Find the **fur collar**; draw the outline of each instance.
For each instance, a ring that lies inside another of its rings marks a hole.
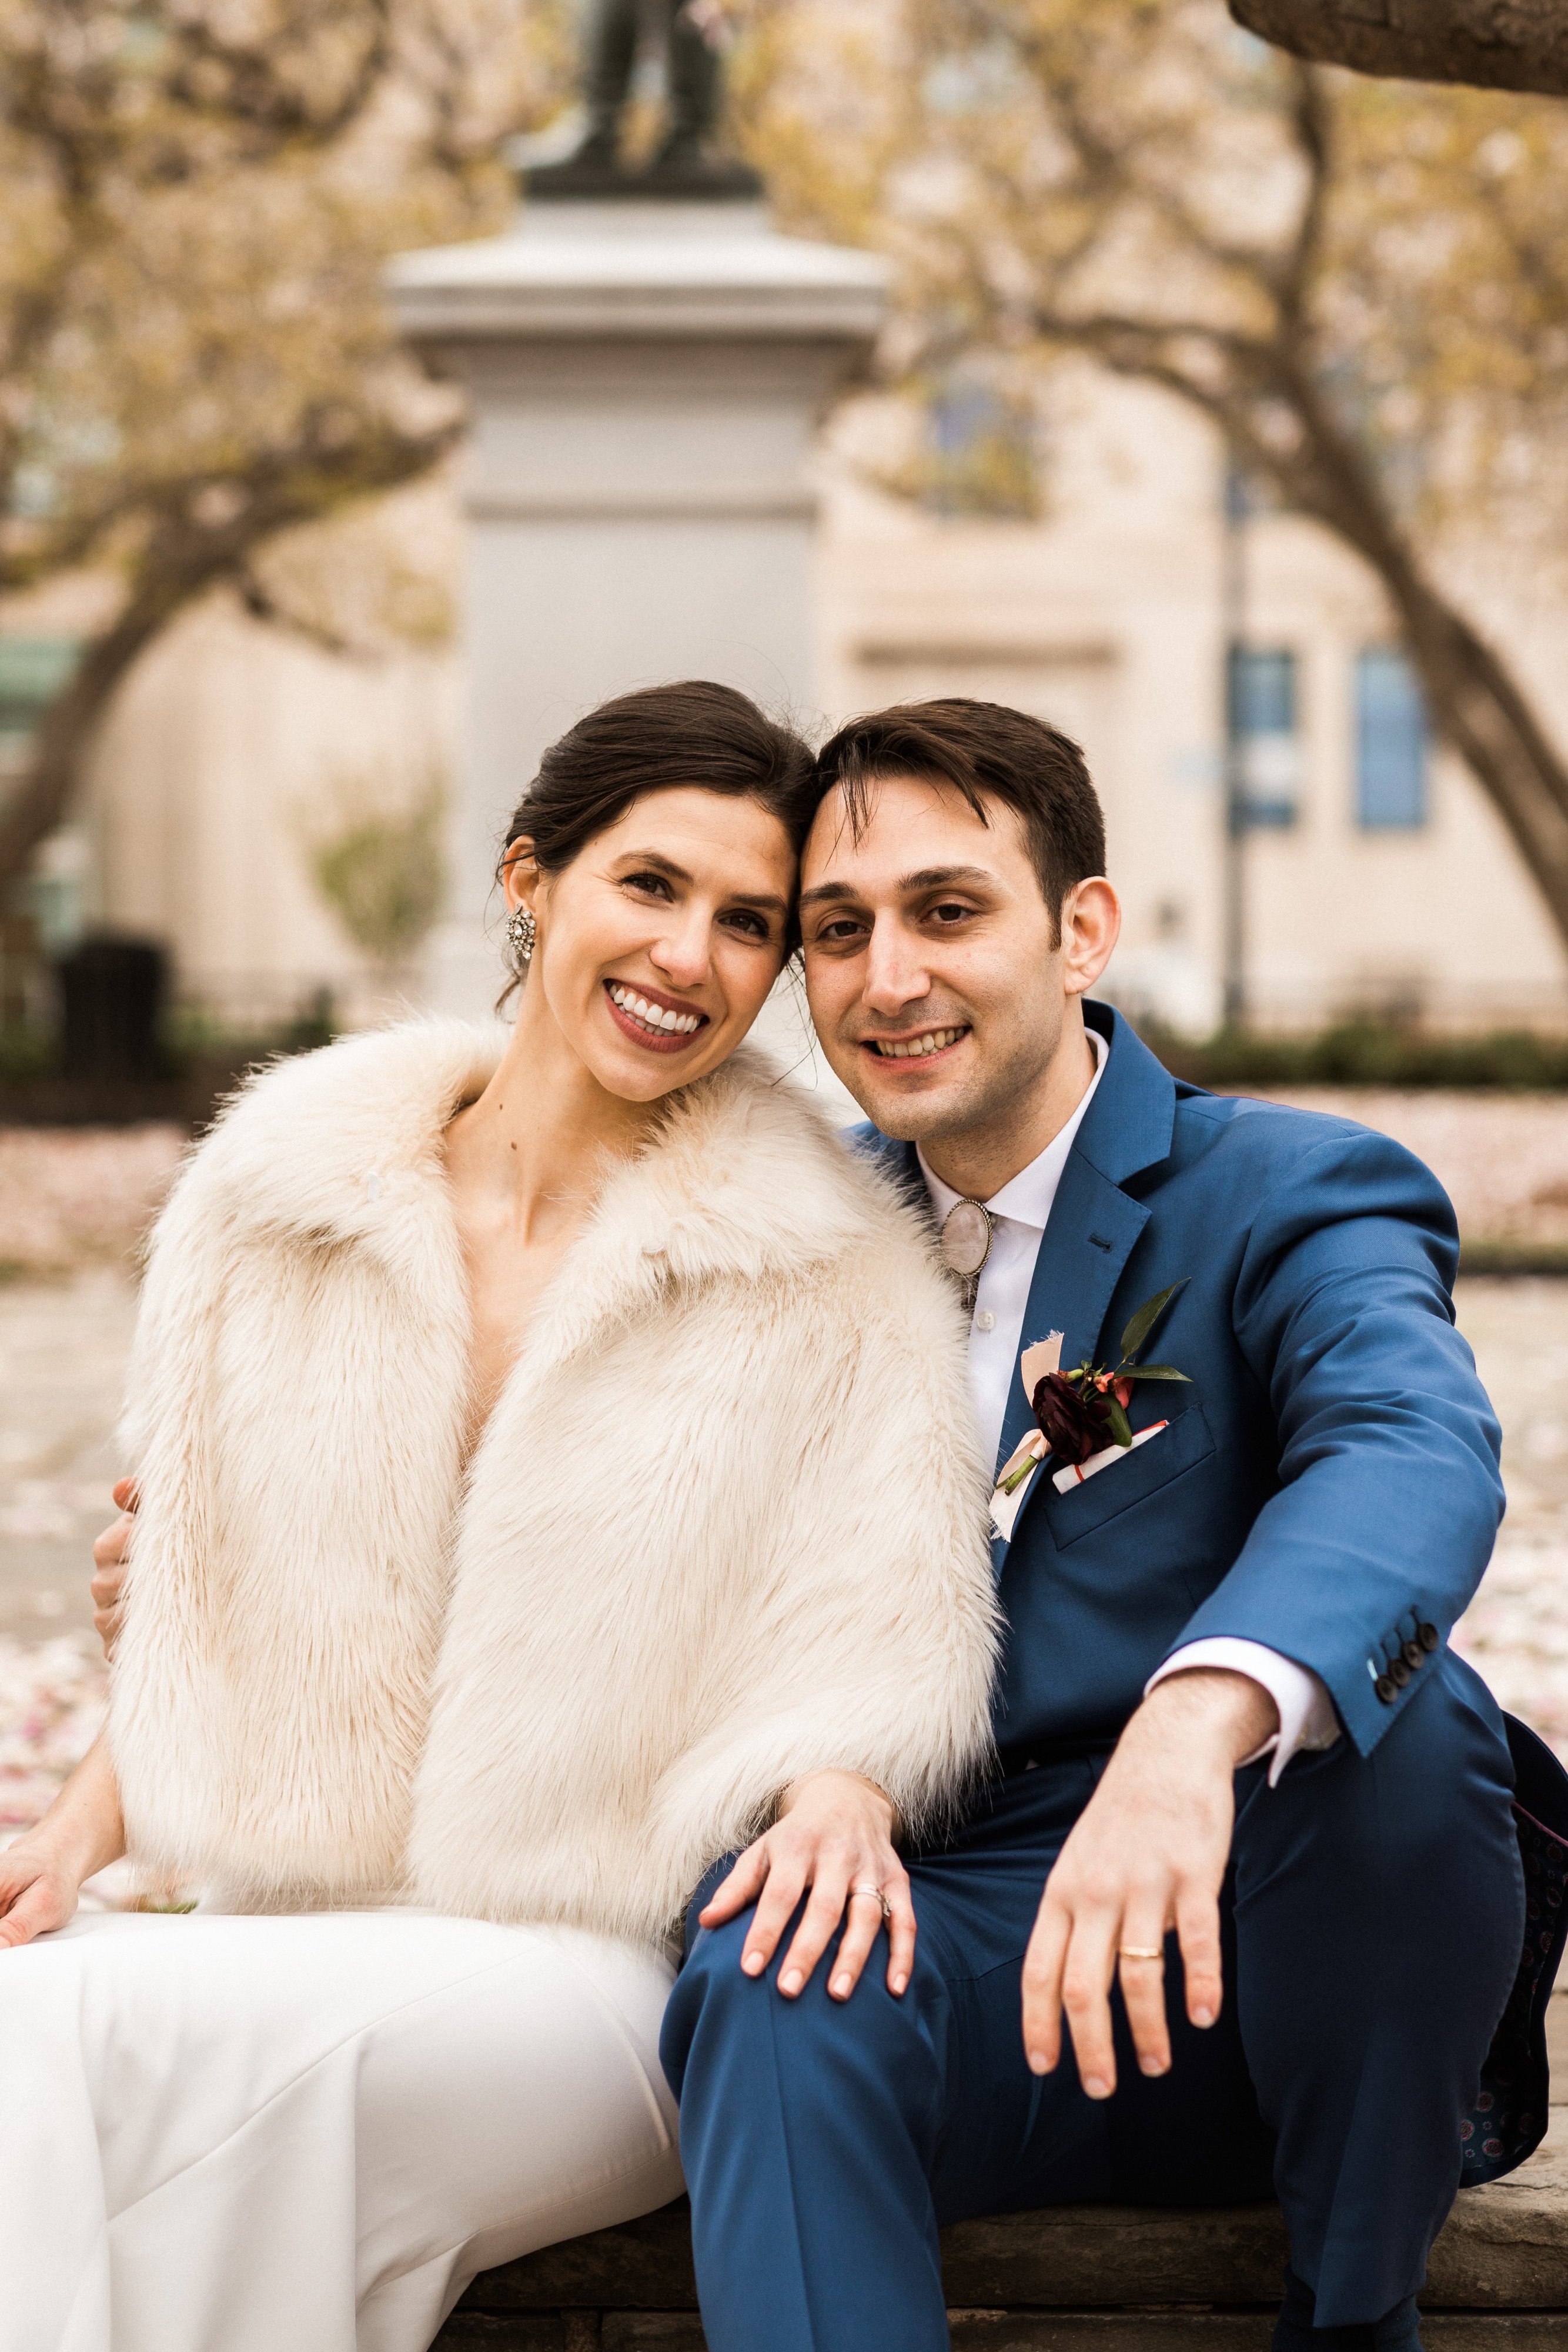
[[[190,1166],[183,1183],[234,1230],[363,1247],[394,1275],[417,1276],[428,1246],[431,1215],[450,1216],[440,1137],[455,1110],[484,1090],[507,1042],[502,1026],[423,1020],[344,1038],[323,1049],[270,1065],[236,1096]],[[572,1261],[573,1289],[583,1298],[598,1273],[610,1286],[641,1291],[667,1275],[687,1282],[719,1273],[756,1278],[832,1258],[869,1241],[888,1213],[885,1197],[807,1094],[756,1047],[745,1046],[710,1076],[672,1094],[645,1149],[612,1171]]]

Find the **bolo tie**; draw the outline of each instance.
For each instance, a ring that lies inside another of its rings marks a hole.
[[[979,1277],[989,1255],[994,1234],[994,1219],[984,1203],[972,1198],[961,1198],[948,1213],[940,1230],[939,1247],[945,1265],[958,1284],[967,1315],[973,1317]]]

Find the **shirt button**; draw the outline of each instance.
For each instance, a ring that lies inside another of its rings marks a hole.
[[[975,1317],[976,1328],[988,1333],[995,1328],[996,1318],[995,1314],[988,1310],[980,1310]]]

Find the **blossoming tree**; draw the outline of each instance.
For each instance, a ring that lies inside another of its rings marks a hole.
[[[68,813],[89,745],[113,692],[141,653],[181,613],[218,583],[233,583],[260,617],[287,617],[269,551],[283,535],[427,471],[452,444],[455,407],[398,353],[379,296],[379,269],[390,251],[495,226],[507,198],[498,139],[554,103],[559,47],[550,10],[513,0],[0,0],[0,598],[70,573],[90,572],[109,587],[102,621],[40,725],[28,769],[0,803],[0,885]]]

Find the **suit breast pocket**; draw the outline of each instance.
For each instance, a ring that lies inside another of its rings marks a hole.
[[[1090,1479],[1061,1495],[1050,1487],[1041,1499],[1052,1539],[1060,1551],[1167,1487],[1216,1452],[1215,1440],[1200,1405],[1194,1400],[1166,1429]]]

